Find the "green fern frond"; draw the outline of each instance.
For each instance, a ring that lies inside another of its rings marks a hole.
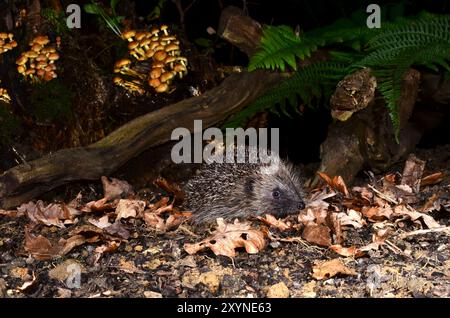
[[[282,114],[289,115],[287,108],[289,106],[295,110],[298,103],[299,97],[306,105],[313,106],[313,101],[323,98],[328,98],[331,94],[337,82],[347,74],[347,70],[348,64],[324,61],[321,61],[297,70],[293,75],[285,80],[276,87],[270,90],[242,111],[234,115],[225,125],[225,127],[235,127],[241,124],[248,118],[259,112],[270,108],[271,111],[278,114],[278,110],[272,106],[278,104]]]
[[[306,56],[309,56],[311,52],[317,49],[314,44],[300,38],[294,32],[289,26],[281,25],[283,26],[268,26],[264,27],[259,51],[252,56],[248,67],[250,71],[260,68],[275,69],[280,68],[283,72],[285,69],[285,64],[287,64],[296,70],[297,64],[296,58],[302,59]]]

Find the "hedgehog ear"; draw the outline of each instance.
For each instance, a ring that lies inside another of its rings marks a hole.
[[[255,180],[254,179],[249,177],[249,178],[246,179],[244,185],[244,191],[246,194],[250,194],[253,193],[254,188],[254,184]]]

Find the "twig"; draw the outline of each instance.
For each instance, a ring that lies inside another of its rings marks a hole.
[[[400,234],[398,237],[401,239],[411,236],[418,235],[435,232],[443,232],[447,234],[448,235],[450,235],[450,226],[446,226],[448,227],[443,227],[427,229],[417,230],[405,233]]]
[[[368,187],[374,191],[378,196],[385,200],[395,204],[398,205],[399,203],[398,201],[384,194],[371,185],[369,184],[368,183]]]

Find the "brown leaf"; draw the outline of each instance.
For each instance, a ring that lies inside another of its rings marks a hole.
[[[53,246],[48,239],[40,235],[36,237],[29,233],[29,232],[26,228],[25,233],[25,250],[29,252],[35,259],[40,260],[50,260],[59,257],[59,252],[61,248],[59,245]]]
[[[104,244],[95,248],[94,253],[95,253],[94,264],[97,264],[99,260],[104,253],[111,253],[117,250],[117,249],[120,245],[120,242],[111,241]]]
[[[380,246],[384,243],[390,233],[386,230],[381,230],[372,236],[372,241],[373,242],[361,247],[352,246],[350,247],[343,247],[340,245],[333,245],[329,247],[333,251],[342,256],[349,257],[360,257],[365,255],[367,251],[374,250],[378,250]]]
[[[109,218],[108,215],[106,215],[97,220],[93,218],[88,219],[88,222],[101,229],[103,229],[112,225],[113,224],[109,222]]]
[[[321,246],[326,246],[326,247],[331,245],[331,241],[330,230],[329,228],[323,225],[306,225],[302,233],[302,237],[307,241],[314,244]]]
[[[266,243],[263,232],[250,228],[250,223],[246,222],[241,223],[237,220],[232,223],[227,223],[221,218],[217,219],[218,226],[217,228],[210,237],[198,243],[191,244],[187,243],[184,245],[184,249],[190,254],[194,254],[197,252],[206,248],[210,248],[216,255],[223,255],[232,258],[236,255],[236,248],[244,247],[247,253],[252,254],[257,253],[265,247]]]
[[[440,183],[443,180],[444,174],[445,173],[439,172],[432,174],[425,177],[421,179],[420,185],[421,187],[423,186],[432,185]]]
[[[422,219],[428,228],[437,228],[442,226],[437,222],[429,215],[422,213],[419,212],[415,210],[409,206],[401,205],[399,205],[394,208],[394,216],[407,216],[413,221],[415,221],[419,219],[419,218],[423,218]]]
[[[117,221],[123,218],[133,218],[140,217],[144,210],[146,205],[145,201],[138,200],[120,199],[117,205],[116,210],[117,216],[116,221]]]
[[[337,216],[341,225],[343,226],[350,225],[348,226],[353,226],[355,228],[362,228],[367,223],[362,218],[361,213],[358,212],[352,209],[350,209],[345,213],[346,212],[337,213]]]
[[[317,262],[313,267],[313,272],[312,277],[318,280],[328,279],[335,276],[339,274],[348,275],[357,275],[357,273],[353,270],[344,265],[340,259],[333,259],[327,261]]]
[[[329,227],[335,236],[335,242],[340,245],[343,241],[342,231],[342,227],[338,216],[337,213],[329,213],[328,217],[327,218],[327,223]]]
[[[121,197],[128,196],[133,194],[133,188],[128,182],[120,180],[115,178],[111,178],[111,182],[107,177],[103,176],[101,177],[104,193],[104,197],[107,201],[111,201],[115,199],[120,199]]]
[[[40,223],[44,224],[48,226],[56,226],[61,228],[65,227],[63,220],[72,220],[73,216],[71,212],[65,204],[58,204],[54,203],[44,206],[44,202],[40,200],[35,203],[31,202],[22,204],[17,210],[26,214],[29,219],[34,223]]]
[[[185,195],[181,188],[176,184],[172,183],[170,183],[165,179],[160,177],[154,181],[154,184],[159,187],[165,191],[174,195],[175,199],[182,201],[184,200]]]
[[[317,173],[321,179],[322,178],[326,183],[326,184],[330,186],[331,187],[333,186],[333,182],[332,180],[326,173],[322,172],[317,172]]]
[[[2,215],[13,218],[20,217],[24,215],[25,215],[24,211],[10,210],[4,210],[0,209],[0,215]]]
[[[292,224],[288,223],[286,223],[280,219],[277,219],[273,216],[269,214],[266,214],[265,217],[262,217],[258,216],[257,219],[270,226],[276,228],[281,231],[284,231],[292,229]]]
[[[414,154],[410,154],[405,164],[402,176],[401,185],[408,185],[413,191],[415,193],[419,192],[420,184],[425,165],[426,162],[417,158]]]
[[[115,236],[122,238],[126,240],[130,237],[130,233],[120,221],[116,221],[115,223],[103,229],[104,231],[110,235]]]
[[[333,179],[333,187],[338,191],[344,194],[345,196],[345,197],[349,198],[350,196],[348,189],[342,177],[340,176],[335,176]]]
[[[385,207],[363,207],[361,210],[362,214],[366,217],[367,217],[369,221],[374,222],[379,222],[387,219],[388,220],[392,216],[393,212],[392,208],[389,206]]]
[[[102,198],[102,199],[95,201],[88,202],[85,206],[80,209],[84,212],[101,212],[107,210],[113,210],[117,204],[113,203],[107,203],[108,199],[106,198]]]

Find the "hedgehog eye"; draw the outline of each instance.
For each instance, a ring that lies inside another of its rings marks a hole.
[[[272,193],[273,198],[278,199],[280,198],[281,194],[279,190],[274,190]]]

